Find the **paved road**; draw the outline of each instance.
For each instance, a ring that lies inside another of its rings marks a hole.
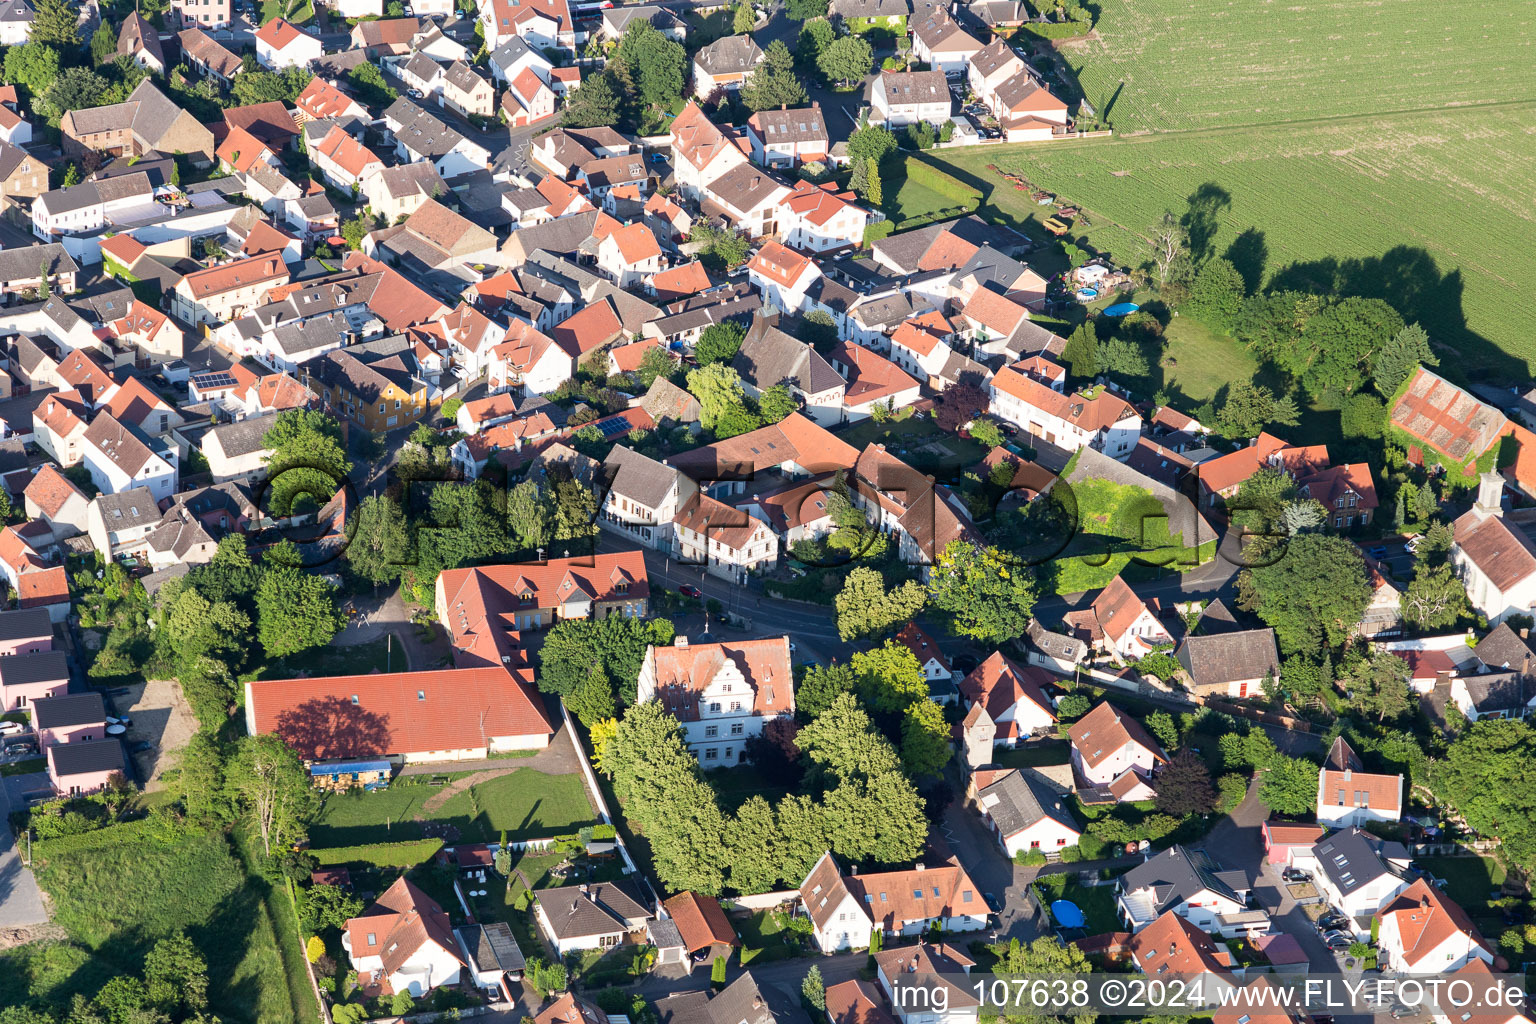
[[[45,924],[48,920],[41,893],[31,869],[24,866],[9,826],[0,826],[0,927],[16,927]],[[8,821],[10,813],[17,808],[12,804],[10,785],[0,786],[0,822]],[[35,775],[6,779],[33,780]],[[37,788],[34,783],[27,791]]]

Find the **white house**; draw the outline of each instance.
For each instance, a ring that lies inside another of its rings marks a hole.
[[[982,893],[959,864],[919,865],[912,869],[845,876],[829,851],[820,858],[799,887],[801,909],[811,921],[813,937],[824,954],[868,946],[875,927],[884,934],[895,936],[922,935],[936,922],[947,932],[984,930],[989,911]]]
[[[784,312],[796,312],[806,308],[806,293],[823,274],[811,259],[776,241],[771,240],[764,243],[747,265],[748,280],[763,294],[768,304]]]
[[[1247,911],[1250,883],[1244,871],[1220,870],[1205,852],[1174,845],[1125,873],[1115,883],[1117,909],[1131,931],[1137,933],[1170,910],[1205,932],[1227,936],[1267,930],[1269,917],[1262,911]]]
[[[1015,747],[1019,741],[1053,730],[1058,722],[1051,703],[1041,686],[1050,681],[1050,676],[1038,667],[1020,665],[1000,652],[993,652],[960,683],[961,700],[966,708],[982,705],[997,728],[996,745]]]
[[[871,108],[870,121],[892,129],[921,122],[936,124],[949,119],[953,100],[942,70],[924,71],[891,71],[878,74],[866,88],[866,101]]]
[[[963,29],[943,6],[930,8],[931,13],[912,29],[912,55],[915,60],[929,64],[934,69],[948,73],[965,73],[972,57],[983,49],[983,44]]]
[[[1105,701],[1100,703],[1070,727],[1071,758],[1075,771],[1090,784],[1107,787],[1120,802],[1149,799],[1156,794],[1150,783],[1152,775],[1168,759],[1161,747],[1136,720]]]
[[[724,36],[703,47],[695,54],[693,62],[693,96],[701,100],[707,99],[717,89],[739,91],[755,67],[765,59],[764,52],[749,35]]]
[[[1121,576],[1116,576],[1097,596],[1088,610],[1067,613],[1067,623],[1086,629],[1095,645],[1111,654],[1118,660],[1141,658],[1160,646],[1173,644],[1172,637],[1155,613],[1158,603],[1154,597],[1150,606],[1135,593]]]
[[[288,67],[305,67],[324,56],[324,48],[319,39],[304,32],[283,18],[277,17],[265,23],[256,34],[256,55],[258,63],[268,70],[279,71]]]
[[[461,970],[468,966],[463,960],[447,914],[434,901],[404,877],[397,879],[360,917],[349,919],[341,940],[361,983],[366,986],[387,983],[391,990],[421,997],[440,986],[457,984]]]
[[[861,244],[868,224],[881,218],[859,205],[855,193],[840,190],[833,181],[818,186],[802,179],[781,202],[778,217],[778,230],[785,244],[802,251],[825,252]]]
[[[1317,802],[1317,823],[1339,827],[1362,826],[1371,821],[1394,822],[1400,820],[1404,800],[1405,776],[1367,773],[1355,753],[1342,737],[1337,737],[1333,744],[1324,765],[1319,771]]]
[[[1421,877],[1395,897],[1378,915],[1377,942],[1382,969],[1412,974],[1439,974],[1457,971],[1476,958],[1491,965],[1495,956],[1491,947],[1462,908]]]
[[[732,169],[748,162],[748,156],[717,126],[709,120],[697,103],[690,102],[683,112],[674,120],[670,129],[671,144],[674,157],[673,165],[679,190],[689,199],[700,200],[706,186]]]
[[[685,742],[704,768],[731,767],[746,759],[745,741],[762,734],[767,722],[794,715],[794,688],[788,636],[765,639],[689,645],[685,637],[671,647],[648,646],[643,659],[638,680],[638,701],[659,699],[682,724]]]
[[[503,341],[493,347],[486,365],[489,388],[493,391],[520,387],[526,395],[543,395],[553,391],[573,376],[575,364],[573,356],[536,328],[523,321],[514,319],[506,331]]]
[[[979,769],[973,776],[978,811],[1011,859],[1020,853],[1035,850],[1050,858],[1058,857],[1061,850],[1077,844],[1082,832],[1060,795],[1047,780],[1031,769]]]
[[[643,282],[661,269],[662,250],[650,228],[640,220],[608,233],[597,246],[597,265],[622,288],[630,288]]]
[[[830,136],[820,107],[818,103],[806,108],[758,111],[749,117],[746,127],[754,161],[765,166],[796,166],[803,163],[827,161],[831,150]]]
[[[1481,475],[1476,505],[1455,521],[1452,560],[1465,585],[1470,603],[1494,625],[1515,614],[1529,615],[1536,607],[1536,547],[1523,530],[1506,522],[1502,516],[1501,497],[1505,481],[1499,473],[1491,471]]]
[[[136,428],[119,421],[108,412],[100,412],[86,430],[82,439],[82,458],[96,487],[104,493],[112,494],[138,487],[147,488],[158,502],[168,499],[176,492],[178,468],[177,450],[158,439],[149,437]]]
[[[338,125],[334,125],[323,139],[309,149],[309,158],[327,182],[344,192],[350,191],[355,195],[361,191],[361,181],[385,169],[381,159]]]
[[[988,385],[990,395],[989,412],[1050,443],[1072,452],[1089,445],[1121,462],[1131,454],[1140,435],[1141,417],[1131,405],[1105,388],[1093,393],[1061,394],[1014,367],[1005,367],[997,372]],[[1532,578],[1533,596],[1536,596],[1536,578]]]
[[[920,942],[916,945],[885,949],[873,955],[879,984],[891,1006],[891,1014],[899,1024],[974,1024],[980,1017],[981,1000],[975,985],[964,981],[975,963],[956,947],[947,943]],[[924,976],[920,984],[936,986],[931,999],[920,1001],[898,996],[897,989],[903,974]],[[831,1016],[835,1024],[851,1024],[856,1021],[876,1022],[885,1018],[882,1012],[845,1017]],[[829,1012],[832,1008],[833,992],[830,988],[827,993]]]
[[[642,894],[627,881],[602,882],[533,891],[536,918],[544,935],[562,956],[574,951],[609,948],[620,945],[626,935],[644,927],[645,922],[653,917]]]
[[[616,445],[603,462],[603,474],[609,485],[599,514],[598,525],[658,550],[671,551],[673,546],[673,519],[699,488],[690,478],[674,469],[621,445]]]
[[[1370,935],[1372,917],[1410,884],[1405,877],[1410,855],[1401,844],[1382,840],[1358,828],[1351,827],[1334,833],[1310,847],[1290,847],[1289,865],[1313,872],[1315,884],[1330,904],[1351,919],[1356,936],[1363,939]]]

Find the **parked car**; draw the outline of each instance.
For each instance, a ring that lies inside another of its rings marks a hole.
[[[16,735],[20,735],[25,732],[25,727],[20,723],[12,721],[0,722],[0,736]]]
[[[1388,548],[1384,545],[1377,545],[1367,549],[1367,554],[1373,558],[1385,558],[1388,554]]]
[[[988,892],[984,894],[984,900],[987,906],[995,913],[1000,913],[1002,909],[1001,903],[998,899],[995,894]]]
[[[696,599],[701,599],[703,595],[699,588],[692,584],[681,584],[678,589],[684,596]]]
[[[170,383],[163,373],[156,373],[151,376],[151,381],[161,388],[169,387]]]
[[[1311,876],[1309,872],[1293,867],[1288,867],[1283,870],[1282,875],[1283,879],[1288,882],[1302,882],[1311,880]]]
[[[1415,1017],[1419,1015],[1419,1010],[1414,1007],[1410,1007],[1400,1003],[1396,1004],[1391,1007],[1390,1014],[1393,1019],[1402,1019]]]
[[[1319,919],[1318,923],[1319,929],[1325,932],[1330,931],[1337,931],[1346,929],[1350,920],[1341,914],[1334,913],[1325,915]]]
[[[1327,938],[1326,943],[1327,947],[1332,951],[1336,952],[1344,952],[1353,944],[1353,940],[1347,936],[1335,934]]]

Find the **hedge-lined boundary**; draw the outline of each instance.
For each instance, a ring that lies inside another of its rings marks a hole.
[[[33,841],[33,858],[42,858],[137,842],[154,842],[164,845],[171,845],[183,838],[191,830],[166,820],[151,817],[107,826],[77,834]]]
[[[442,838],[425,839],[309,850],[321,866],[328,866],[357,862],[368,863],[378,867],[412,867],[431,859],[444,845]]]
[[[1024,33],[1041,39],[1054,40],[1075,38],[1089,34],[1095,26],[1090,22],[1069,22],[1038,23],[1032,22],[1025,23],[1020,30]]]

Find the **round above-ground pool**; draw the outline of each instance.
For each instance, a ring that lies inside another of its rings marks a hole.
[[[1063,928],[1072,929],[1084,927],[1085,919],[1083,912],[1074,902],[1066,900],[1058,900],[1050,903],[1050,911],[1057,924]]]
[[[1098,293],[1097,289],[1091,288],[1082,288],[1076,292],[1076,298],[1081,301],[1086,302],[1092,301],[1098,297]]]
[[[1139,310],[1139,305],[1131,302],[1121,302],[1106,307],[1102,312],[1103,315],[1111,317],[1121,317],[1126,316]]]

